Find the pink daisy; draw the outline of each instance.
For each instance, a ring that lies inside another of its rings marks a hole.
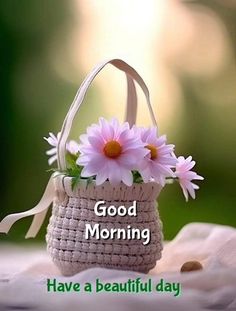
[[[50,156],[51,156],[48,160],[49,165],[52,165],[57,159],[57,148],[58,142],[61,134],[59,131],[56,137],[51,131],[49,134],[49,137],[44,137],[44,139],[54,148],[52,148],[45,153]],[[76,141],[72,140],[68,142],[66,146],[67,151],[72,154],[77,154],[78,152],[78,145]]]
[[[114,118],[109,122],[103,118],[99,118],[99,124],[94,124],[86,130],[88,133],[80,136],[81,143],[79,146],[79,150],[81,154],[75,163],[84,167],[81,173],[82,177],[96,176],[96,184],[100,185],[108,179],[112,185],[118,185],[121,181],[126,185],[131,186],[133,182],[132,170],[136,168],[138,162],[148,153],[140,139],[129,126],[127,122],[121,125],[119,124],[118,120]]]
[[[165,135],[158,137],[157,134],[157,127],[147,128],[149,129],[134,127],[135,132],[139,134],[143,143],[145,143],[145,147],[149,152],[139,164],[139,171],[145,183],[151,181],[149,180],[154,180],[164,186],[166,177],[174,177],[174,174],[171,168],[175,167],[176,161],[175,157],[172,154],[174,149],[174,145],[166,144],[166,137]]]
[[[176,170],[175,173],[176,177],[178,177],[179,181],[181,187],[186,200],[187,202],[188,200],[188,193],[194,200],[195,198],[195,190],[199,189],[199,186],[193,183],[192,184],[192,180],[203,180],[204,178],[196,173],[196,172],[190,170],[195,166],[195,161],[192,161],[192,157],[190,156],[186,159],[182,156],[181,156],[177,158]]]

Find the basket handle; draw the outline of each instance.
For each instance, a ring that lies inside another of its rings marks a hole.
[[[83,101],[87,91],[92,82],[97,75],[107,64],[111,64],[118,68],[126,73],[128,88],[127,104],[126,115],[126,120],[131,124],[135,123],[137,106],[136,103],[136,92],[134,83],[133,79],[138,83],[145,95],[149,111],[153,125],[156,126],[157,124],[151,105],[150,100],[149,91],[145,83],[141,77],[136,71],[136,70],[129,65],[121,59],[110,59],[112,60],[105,61],[97,65],[88,75],[82,83],[74,99],[63,123],[61,131],[61,135],[58,144],[57,150],[58,168],[62,171],[66,169],[66,143],[70,133],[72,127],[73,121]]]
[[[133,78],[128,74],[126,72],[127,88],[127,94],[125,119],[130,125],[131,126],[135,124],[136,123],[137,111],[137,96],[136,89]]]

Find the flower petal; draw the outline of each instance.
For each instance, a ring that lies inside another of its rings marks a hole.
[[[182,189],[182,191],[186,200],[187,203],[188,199],[188,193],[185,187],[180,183],[180,185]]]
[[[143,180],[145,183],[149,182],[152,176],[151,175],[149,167],[146,168],[142,170],[140,170],[140,175],[141,175]]]
[[[93,136],[89,136],[88,139],[89,143],[94,147],[92,148],[95,148],[97,152],[101,152],[102,151],[104,146],[104,142],[100,137],[96,136],[97,137]]]
[[[107,167],[105,167],[105,168],[99,171],[96,177],[96,185],[100,185],[104,183],[108,178],[108,174]]]
[[[74,155],[78,153],[79,149],[79,146],[77,142],[73,140],[71,140],[67,143],[66,147],[67,151]]]
[[[118,185],[121,181],[121,171],[119,165],[115,162],[117,161],[112,160],[107,163],[108,165],[108,170],[109,180],[112,185]]]
[[[76,163],[78,165],[84,166],[88,164],[90,160],[90,157],[87,155],[81,155],[77,158]]]
[[[56,155],[52,156],[52,157],[48,159],[48,164],[51,165],[53,164],[51,163],[54,163],[57,159],[57,155]]]
[[[131,186],[133,183],[133,176],[131,172],[131,171],[123,169],[121,171],[121,176],[123,183],[127,185],[127,186]]]
[[[47,151],[46,150],[46,154],[51,156],[52,155],[56,154],[57,152],[57,148],[53,148],[51,149]]]
[[[121,167],[122,165],[124,168],[128,168],[132,170],[135,167],[136,163],[136,159],[134,155],[133,154],[127,155],[128,154],[123,154],[117,159],[118,165],[119,163]]]

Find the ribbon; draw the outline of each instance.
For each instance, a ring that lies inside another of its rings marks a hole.
[[[30,227],[25,237],[26,238],[28,238],[35,237],[39,231],[42,225],[47,213],[49,207],[53,201],[54,198],[56,194],[53,178],[55,177],[54,173],[50,178],[47,185],[44,193],[40,201],[36,206],[29,210],[24,212],[11,214],[5,217],[0,223],[0,233],[8,233],[13,224],[20,219],[30,216],[34,215],[34,217]]]

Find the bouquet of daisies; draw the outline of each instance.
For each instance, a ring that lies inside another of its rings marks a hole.
[[[131,127],[127,121],[121,125],[115,117],[110,121],[100,118],[98,124],[93,124],[87,128],[87,132],[79,137],[79,142],[72,140],[67,143],[66,150],[67,170],[63,174],[72,177],[72,186],[74,187],[79,183],[80,179],[95,180],[96,185],[100,185],[107,181],[115,186],[122,182],[129,187],[134,183],[142,183],[155,182],[164,187],[168,179],[174,179],[178,181],[181,187],[186,200],[188,200],[189,194],[194,200],[195,196],[195,190],[199,189],[199,186],[192,182],[195,180],[203,180],[203,178],[191,169],[196,165],[191,156],[186,158],[182,156],[176,157],[173,144],[167,144],[167,140],[166,135],[159,136],[156,126],[147,128],[134,126]],[[43,137],[53,148],[46,152],[50,157],[48,162],[51,166],[57,159],[57,147],[60,136],[60,131],[56,137],[53,133],[49,133],[49,137]]]

